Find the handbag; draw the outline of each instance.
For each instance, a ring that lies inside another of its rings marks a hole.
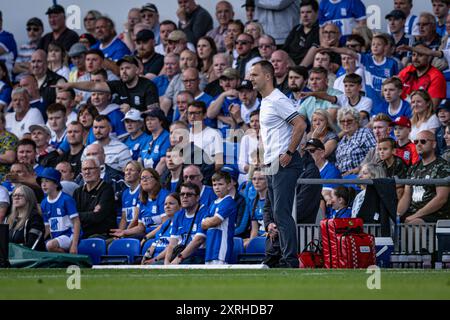
[[[177,245],[176,245],[173,249],[171,257],[171,261],[172,261],[176,258],[183,252],[186,247],[186,244],[181,243]],[[195,213],[192,221],[186,238],[186,242],[187,242],[191,234],[192,229],[195,222],[196,217],[201,205],[199,204]]]
[[[313,240],[308,244],[302,252],[298,255],[299,263],[299,268],[323,268],[324,264],[324,260],[323,255],[321,244],[319,240]]]

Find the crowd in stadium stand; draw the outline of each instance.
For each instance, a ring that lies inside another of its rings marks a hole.
[[[225,1],[218,1],[214,12],[209,12],[192,0],[178,0],[177,21],[164,20],[155,4],[148,3],[139,8],[122,7],[128,15],[123,29],[123,21],[111,21],[107,12],[89,11],[84,18],[85,34],[80,34],[66,27],[65,7],[54,5],[46,11],[51,30],[44,30],[44,23],[36,16],[23,21],[27,42],[17,43],[0,16],[0,223],[10,224],[10,241],[42,251],[76,253],[78,242],[89,237],[103,238],[109,243],[124,236],[153,242],[143,259],[144,264],[229,263],[234,237],[242,237],[246,246],[253,237],[266,236],[275,242],[279,231],[266,200],[268,185],[262,160],[265,143],[260,137],[260,117],[265,111],[251,71],[255,62],[268,61],[273,65],[275,87],[290,100],[308,126],[297,151],[302,159],[301,178],[343,179],[362,178],[441,179],[450,176],[450,0],[429,0],[431,12],[413,12],[413,0],[395,0],[383,21],[388,33],[371,30],[366,26],[366,9],[361,0],[244,1],[239,9]],[[323,218],[358,217],[366,192],[365,186],[324,184],[320,186],[299,185],[297,189],[297,223],[314,223]],[[416,224],[450,218],[449,186],[396,185],[397,214],[402,222]],[[246,10],[246,21],[234,20],[236,10]]]

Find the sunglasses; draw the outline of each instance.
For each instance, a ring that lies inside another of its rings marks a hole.
[[[37,32],[41,29],[37,27],[27,27],[26,31],[27,29],[27,33],[28,32],[32,31]]]
[[[419,140],[414,140],[414,144],[417,145],[420,143],[420,144],[424,145],[428,142],[426,141],[433,141],[435,140],[425,139],[417,139]]]
[[[306,151],[310,153],[310,154],[314,154],[318,149],[306,149]]]
[[[180,197],[182,198],[185,197],[189,197],[187,198],[192,197],[197,195],[194,193],[180,193]]]

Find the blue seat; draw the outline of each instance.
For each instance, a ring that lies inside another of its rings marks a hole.
[[[89,256],[91,260],[93,265],[100,264],[100,260],[101,256],[106,254],[106,244],[104,240],[99,238],[91,238],[89,239],[84,239],[79,242],[78,249],[78,253],[81,254],[87,255]]]
[[[238,256],[244,252],[243,238],[235,237],[233,239],[233,251],[231,259],[230,264],[236,264],[238,261]]]
[[[140,255],[140,242],[138,239],[128,238],[121,238],[123,239],[114,240],[110,245],[108,249],[108,254],[106,257],[105,255],[106,261],[112,259],[114,263],[114,258],[119,257],[127,257],[127,263],[129,264],[133,263],[135,256]],[[101,261],[104,262],[105,260]]]
[[[261,236],[251,239],[246,249],[246,253],[253,254],[265,254],[265,246],[266,238]]]

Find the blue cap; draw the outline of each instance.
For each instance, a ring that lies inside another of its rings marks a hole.
[[[56,183],[57,184],[59,189],[62,189],[62,186],[60,182],[61,178],[61,173],[57,170],[51,167],[47,167],[43,169],[43,170],[39,175],[37,181],[38,179],[39,184],[41,183],[41,179],[47,179],[52,181]]]
[[[450,99],[448,99],[446,100],[439,105],[436,109],[436,113],[437,113],[441,110],[446,110],[444,111],[450,112]]]
[[[225,172],[229,174],[232,179],[237,182],[239,177],[239,171],[235,165],[226,164],[221,168],[221,172]]]

